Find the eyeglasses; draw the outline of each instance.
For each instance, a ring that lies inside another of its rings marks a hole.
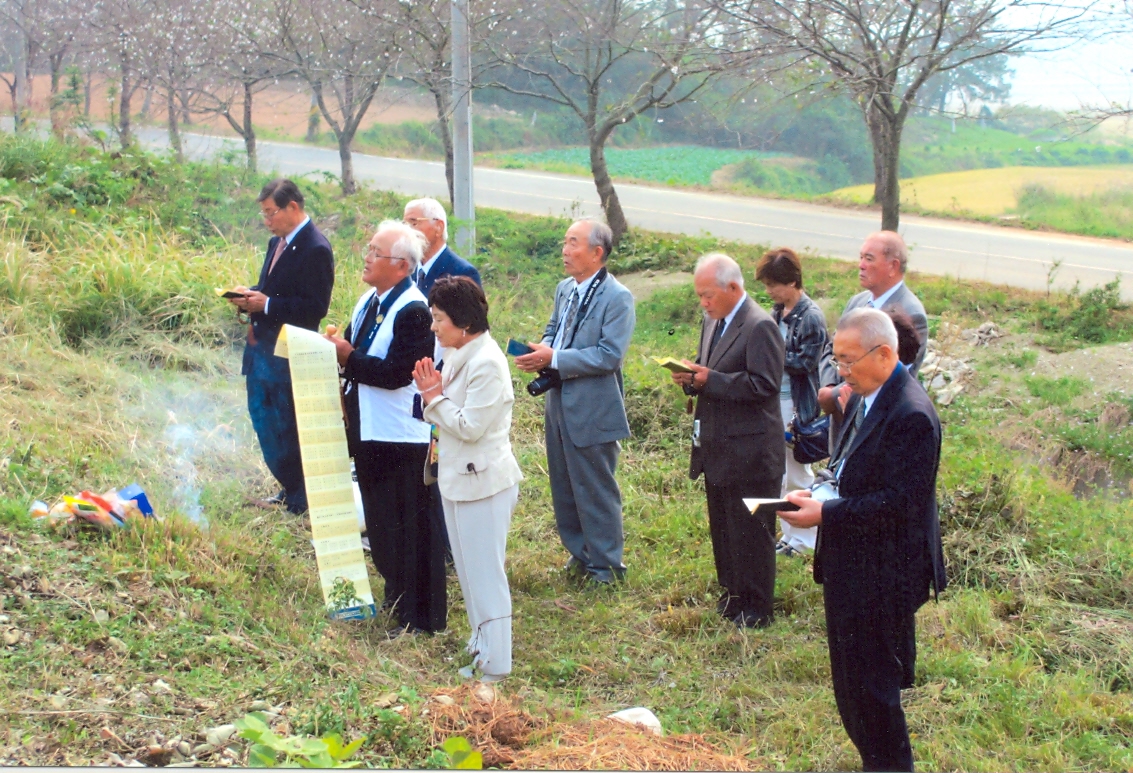
[[[263,211],[261,213],[262,219],[265,221],[270,221],[282,210],[278,208],[271,212]]]
[[[371,257],[376,258],[383,258],[389,260],[408,260],[405,258],[392,256],[392,255],[379,255],[375,247],[369,247],[366,254],[367,258]]]
[[[855,365],[863,360],[879,348],[883,344],[878,344],[872,348],[860,357],[850,362],[846,362],[835,359],[834,363],[838,371],[849,373]]]
[[[403,222],[408,225],[415,228],[421,223],[425,222],[434,221],[439,218],[430,218],[423,217],[421,218],[404,218]]]

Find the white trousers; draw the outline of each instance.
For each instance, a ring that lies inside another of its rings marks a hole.
[[[518,499],[519,488],[517,484],[488,498],[471,501],[454,501],[441,497],[455,567],[461,588],[471,629],[467,651],[473,655],[473,664],[486,674],[503,675],[510,673],[512,666],[512,604],[505,569],[506,542],[512,514]]]
[[[783,496],[789,491],[807,489],[815,481],[810,465],[803,465],[794,460],[791,449],[786,449],[786,467],[782,487]],[[818,527],[802,528],[794,527],[780,519],[783,540],[795,550],[814,550]],[[779,395],[784,432],[793,417],[794,409],[793,402],[789,396]]]

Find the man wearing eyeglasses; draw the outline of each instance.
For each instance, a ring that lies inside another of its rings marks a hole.
[[[436,484],[425,485],[423,475],[430,442],[430,425],[414,417],[415,386],[412,374],[417,361],[434,355],[433,321],[424,296],[411,279],[422,258],[425,241],[421,234],[401,221],[382,221],[368,248],[361,277],[370,288],[359,298],[344,336],[327,336],[335,344],[338,361],[346,385],[347,441],[355,463],[373,560],[384,581],[384,607],[396,615],[397,625],[389,634],[435,632],[446,628],[446,609],[443,535],[433,509],[438,499]]]
[[[844,420],[832,467],[837,481],[837,497],[818,502],[809,491],[790,492],[786,498],[801,509],[777,515],[798,528],[819,527],[814,563],[814,578],[823,588],[832,678],[837,706],[847,733],[859,751],[866,771],[913,771],[912,751],[899,691],[913,685],[915,661],[915,612],[923,603],[946,587],[935,488],[941,448],[941,427],[929,396],[898,358],[897,332],[888,313],[871,308],[852,310],[839,321],[833,343],[835,366],[858,398]]]
[[[276,341],[284,323],[316,331],[329,308],[334,282],[334,263],[331,245],[305,213],[303,196],[295,183],[287,179],[276,179],[264,186],[257,198],[264,223],[272,234],[257,284],[250,288],[241,286],[234,289],[242,295],[230,301],[250,318],[242,369],[246,382],[250,417],[260,443],[265,463],[282,488],[277,495],[251,503],[263,507],[285,506],[291,513],[302,514],[308,510],[288,360],[274,356]]]
[[[445,209],[436,199],[422,198],[407,202],[404,211],[404,222],[422,234],[426,240],[423,262],[415,272],[414,279],[419,289],[426,298],[436,280],[443,276],[467,276],[478,284],[482,284],[478,270],[470,263],[460,257],[448,247],[447,215]]]

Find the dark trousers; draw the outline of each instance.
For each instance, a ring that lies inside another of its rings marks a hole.
[[[861,755],[864,771],[913,771],[913,759],[908,731],[899,693],[903,686],[911,686],[915,662],[915,618],[913,613],[886,614],[887,610],[863,608],[839,596],[838,588],[831,594],[829,585],[824,584],[827,631],[833,684],[837,707],[847,733]]]
[[[766,517],[754,516],[742,502],[743,498],[767,498],[779,496],[782,477],[746,484],[705,482],[709,524],[718,582],[726,591],[728,597],[722,614],[732,619],[742,613],[749,619],[770,618],[773,612],[773,599],[775,579],[775,518],[773,514]]]
[[[439,496],[435,484],[427,487],[423,481],[423,469],[428,451],[428,444],[365,441],[357,444],[355,463],[373,560],[384,581],[384,605],[392,607],[400,624],[431,632],[443,630],[446,626],[446,582],[444,564],[444,543],[438,520]]]
[[[286,493],[286,507],[293,512],[302,513],[308,509],[296,420],[290,380],[267,380],[248,375],[246,382],[250,418],[258,438],[266,465]]]

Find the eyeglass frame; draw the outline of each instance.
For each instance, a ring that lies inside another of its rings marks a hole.
[[[429,221],[439,221],[439,218],[431,217],[421,217],[417,218],[403,218],[403,223],[411,227],[416,228],[419,223]]]
[[[367,250],[366,257],[370,257],[371,255],[376,258],[381,258],[391,260],[395,260],[408,261],[409,259],[402,257],[398,257],[390,255],[378,255],[375,247],[370,246]]]
[[[852,372],[853,366],[857,364],[869,356],[885,344],[877,344],[860,357],[848,363],[842,362],[835,358],[833,360],[837,371],[844,372],[848,374]]]

